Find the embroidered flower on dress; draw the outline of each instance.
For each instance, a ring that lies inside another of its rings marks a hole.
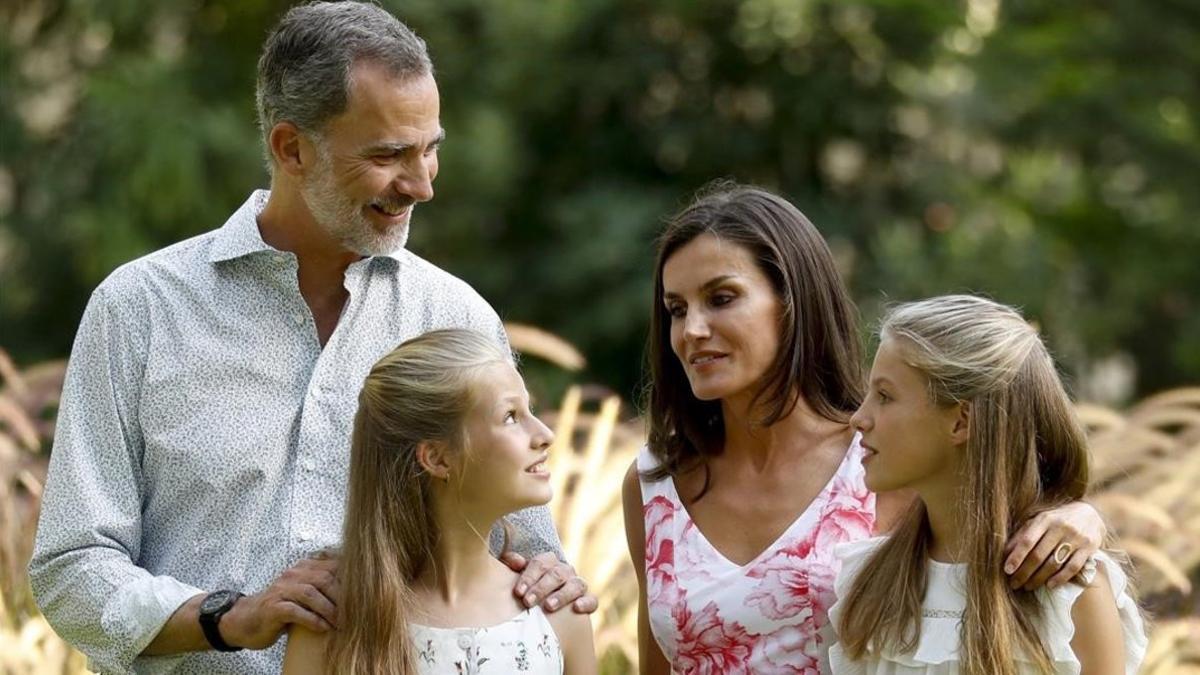
[[[526,645],[522,642],[517,645],[517,651],[514,657],[515,665],[518,671],[525,672],[530,671],[530,664],[528,656],[528,651]]]
[[[552,652],[555,648],[551,643],[551,636],[548,634],[543,634],[541,639],[535,647],[539,653],[548,658],[551,656]]]
[[[418,656],[423,662],[431,664],[436,662],[436,649],[432,639],[426,639],[424,646],[418,649]]]

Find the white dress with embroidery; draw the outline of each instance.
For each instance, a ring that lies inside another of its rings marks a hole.
[[[839,643],[832,644],[829,654],[833,675],[948,675],[959,672],[960,624],[966,604],[965,587],[967,568],[966,564],[950,564],[929,560],[927,593],[924,600],[920,634],[917,646],[911,653],[900,653],[885,646],[866,660],[850,661]],[[1077,675],[1081,667],[1070,645],[1075,632],[1070,610],[1084,589],[1078,584],[1070,583],[1052,590],[1043,589],[1035,591],[1044,610],[1043,640],[1055,668],[1054,674]],[[1090,584],[1095,577],[1095,565],[1103,565],[1117,603],[1124,638],[1125,673],[1135,675],[1146,653],[1147,641],[1144,623],[1135,602],[1126,589],[1127,577],[1119,565],[1104,553],[1098,553],[1083,574],[1084,580]],[[840,545],[835,550],[843,565],[834,586],[839,598],[847,597],[854,579],[873,552],[886,540],[883,536]],[[843,609],[840,600],[829,610],[830,621],[835,630],[839,623]],[[1037,674],[1033,664],[1017,654],[1021,673]]]
[[[552,627],[540,607],[534,607],[501,624],[482,628],[441,628],[418,625],[410,625],[410,635],[416,648],[418,673],[422,675],[511,675],[516,674],[547,675],[561,675],[563,671],[563,658],[560,644]]]

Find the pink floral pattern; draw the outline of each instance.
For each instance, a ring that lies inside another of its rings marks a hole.
[[[714,549],[687,514],[670,480],[641,483],[646,534],[646,571],[649,617],[653,635],[675,672],[691,675],[743,674],[748,675],[819,674],[827,661],[828,641],[825,636],[829,608],[834,602],[833,584],[839,564],[833,553],[836,544],[870,538],[875,520],[875,496],[864,486],[861,448],[856,435],[839,469],[823,490],[776,542],[749,564],[737,567]],[[645,448],[638,457],[638,469],[644,471],[655,466],[655,460]]]
[[[815,595],[814,586],[820,588],[824,579],[823,566],[806,564],[806,556],[796,555],[784,549],[754,568],[746,575],[761,579],[746,599],[746,605],[758,608],[762,615],[770,619],[780,620],[800,616],[812,616],[814,612]]]
[[[648,604],[673,606],[677,598],[678,586],[675,582],[674,561],[674,542],[669,536],[669,526],[678,507],[665,497],[657,496],[643,506],[646,532],[646,546],[647,598]]]
[[[821,660],[818,656],[822,648],[821,637],[811,629],[811,624],[800,624],[786,625],[756,641],[750,660],[750,670],[754,673],[798,673],[804,675],[819,675],[821,671]]]
[[[679,603],[673,609],[679,637],[679,644],[673,669],[682,675],[698,675],[712,673],[723,673],[753,675],[748,668],[754,640],[738,622],[723,621],[714,602],[709,602],[703,609],[696,613],[691,612],[685,603]]]
[[[713,573],[720,569],[724,560],[707,541],[684,510],[681,516],[684,524],[678,539],[676,564],[680,574],[691,579],[701,579],[707,582],[716,581]]]

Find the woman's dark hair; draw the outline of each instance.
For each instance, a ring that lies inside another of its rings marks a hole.
[[[801,395],[819,416],[845,423],[861,401],[863,376],[857,311],[839,275],[827,243],[809,220],[790,202],[763,189],[722,181],[704,188],[691,203],[669,220],[657,243],[651,323],[647,353],[650,378],[647,394],[650,423],[648,445],[660,465],[646,474],[647,479],[658,480],[707,465],[706,459],[722,452],[724,425],[719,401],[697,400],[670,342],[671,317],[663,303],[663,267],[677,250],[705,233],[748,250],[773,286],[781,305],[780,348],[753,400],[764,412],[758,423],[768,427],[791,413]],[[697,500],[707,489],[707,480]]]

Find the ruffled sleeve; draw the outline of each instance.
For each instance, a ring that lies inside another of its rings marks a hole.
[[[829,614],[832,623],[836,623],[839,617],[842,604],[841,599],[847,595],[860,571],[872,554],[888,539],[884,535],[863,540],[841,543],[835,546],[834,553],[839,570],[834,583],[834,589],[838,599],[830,609]]]
[[[1116,602],[1124,640],[1125,662],[1125,672],[1130,675],[1136,674],[1145,656],[1148,643],[1144,621],[1136,602],[1129,592],[1127,575],[1118,563],[1101,551],[1081,574],[1084,581],[1089,585],[1095,580],[1097,567],[1102,567]],[[1085,589],[1082,585],[1071,583],[1050,591],[1040,591],[1046,611],[1047,631],[1047,645],[1056,666],[1068,666],[1067,672],[1079,672],[1080,665],[1071,647],[1071,642],[1074,637],[1075,628],[1071,613],[1074,605]]]
[[[833,551],[840,568],[834,583],[834,590],[837,599],[830,609],[827,627],[830,634],[830,648],[828,654],[830,671],[835,674],[868,675],[867,664],[860,661],[851,661],[846,655],[837,638],[836,631],[840,623],[843,606],[843,600],[847,595],[860,571],[873,552],[885,541],[887,537],[875,537],[863,540],[838,544]]]

